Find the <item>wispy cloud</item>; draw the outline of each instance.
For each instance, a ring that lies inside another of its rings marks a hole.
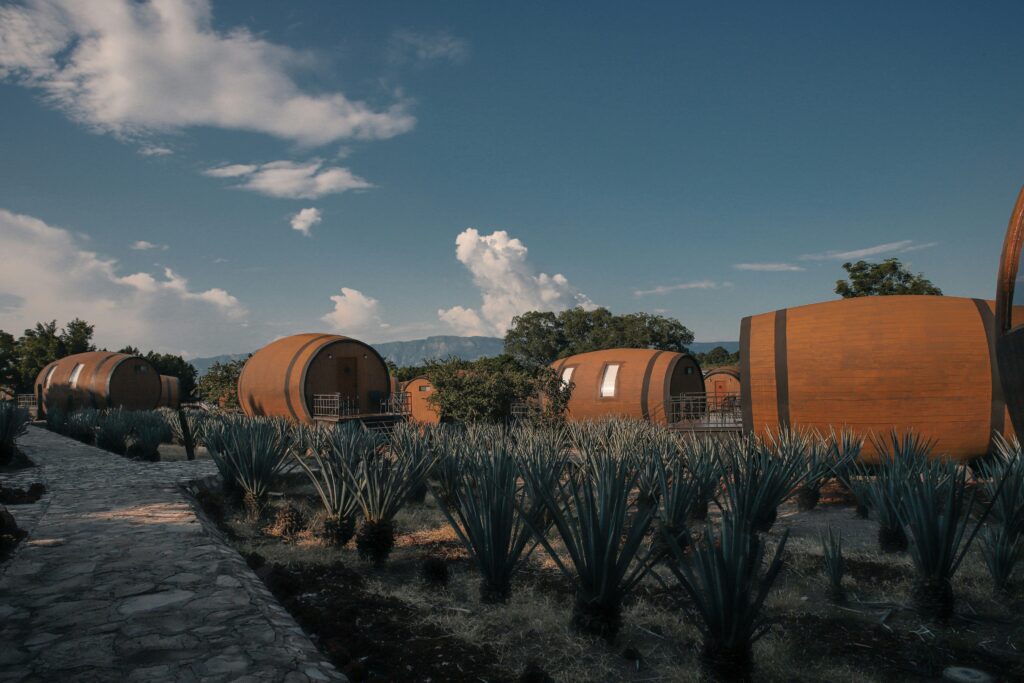
[[[792,272],[803,271],[806,269],[802,266],[786,263],[738,263],[733,265],[733,269],[744,271],[767,272]]]
[[[0,6],[0,76],[45,92],[46,100],[75,120],[97,130],[128,138],[181,128],[203,126],[264,133],[305,145],[319,145],[346,139],[384,139],[409,131],[416,123],[402,100],[380,109],[335,90],[320,92],[305,88],[301,72],[317,64],[309,53],[271,42],[241,26],[216,27],[210,0],[184,0],[84,2],[80,0],[34,0],[29,3]]]
[[[636,290],[633,292],[634,296],[639,297],[654,295],[661,295],[677,291],[692,290],[711,290],[726,287],[731,287],[732,283],[727,281],[719,283],[711,280],[701,280],[692,282],[669,285],[660,285],[650,289],[642,290]]]
[[[844,251],[834,250],[818,253],[804,254],[800,256],[800,260],[850,260],[885,254],[910,252],[922,250],[936,246],[938,242],[916,243],[912,240],[901,240],[898,241],[880,244],[864,248]]]
[[[469,54],[469,44],[464,40],[456,37],[447,31],[421,32],[405,29],[400,29],[393,32],[388,44],[388,56],[391,62],[397,64],[413,61],[423,63],[436,61],[463,62]]]
[[[138,149],[139,153],[144,156],[165,156],[173,154],[173,150],[169,148],[155,145],[144,145]]]
[[[312,159],[306,162],[296,162],[284,160],[260,164],[233,164],[207,169],[202,173],[209,177],[242,179],[242,183],[233,187],[258,192],[272,197],[299,199],[315,199],[326,195],[371,188],[372,184],[352,173],[351,169],[335,166],[325,166],[323,159]]]
[[[152,243],[144,240],[140,240],[133,243],[130,247],[133,250],[143,251],[150,250],[167,250],[169,245]]]

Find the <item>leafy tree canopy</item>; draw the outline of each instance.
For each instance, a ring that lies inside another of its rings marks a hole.
[[[196,392],[201,399],[225,409],[239,409],[237,387],[238,377],[251,354],[245,358],[222,363],[218,362],[213,363],[207,372],[198,382]]]
[[[551,368],[545,366],[529,368],[512,356],[504,355],[469,361],[453,358],[428,362],[424,373],[434,386],[434,391],[428,400],[437,408],[444,420],[466,423],[489,422],[503,422],[511,417],[513,404],[524,403],[529,407],[532,415],[548,421],[559,421],[563,417],[571,389],[565,385]]]
[[[527,365],[547,365],[557,359],[581,353],[612,348],[647,348],[671,351],[686,352],[694,337],[693,333],[674,318],[646,313],[614,314],[604,307],[588,311],[577,307],[559,313],[534,311],[515,317],[505,337],[505,352]]]
[[[942,295],[942,291],[920,273],[914,274],[907,270],[898,258],[890,258],[880,263],[870,263],[862,260],[855,263],[845,262],[842,267],[848,274],[848,279],[836,281],[835,292],[845,298],[868,296],[897,295]]]
[[[14,341],[13,335],[0,331],[0,381],[8,381],[14,384],[19,391],[30,392],[36,378],[44,366],[67,355],[96,350],[91,341],[95,327],[80,319],[76,318],[59,330],[56,320],[37,323],[34,328],[26,329],[21,337]]]
[[[181,397],[184,402],[193,397],[196,389],[198,372],[194,366],[179,355],[163,354],[152,351],[143,354],[139,348],[130,345],[122,348],[118,352],[138,356],[142,356],[153,365],[159,374],[179,378]]]
[[[739,360],[739,351],[731,353],[722,346],[717,346],[706,352],[694,354],[694,356],[703,369],[715,367],[734,365],[738,364]]]

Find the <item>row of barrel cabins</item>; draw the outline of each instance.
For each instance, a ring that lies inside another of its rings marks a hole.
[[[585,420],[616,415],[634,417],[693,431],[733,429],[761,433],[786,425],[824,431],[846,429],[865,434],[911,429],[936,442],[941,452],[962,460],[987,453],[994,433],[1013,436],[995,357],[993,301],[935,296],[889,296],[841,300],[786,309],[744,318],[740,328],[740,368],[713,370],[705,378],[697,361],[687,354],[644,349],[615,349],[586,353],[556,361],[552,366],[573,389],[568,408],[568,419]],[[240,408],[248,415],[280,416],[300,421],[359,419],[367,421],[405,416],[428,423],[438,421],[437,411],[428,400],[433,388],[424,377],[399,385],[391,377],[384,360],[373,347],[357,340],[330,334],[299,334],[276,340],[256,352],[245,365],[238,382]],[[176,380],[160,377],[144,358],[94,351],[62,359],[45,367],[36,383],[39,404],[147,409],[178,403]]]

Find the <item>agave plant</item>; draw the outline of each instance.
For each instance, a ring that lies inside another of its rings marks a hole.
[[[654,453],[651,459],[658,463],[657,479],[659,507],[658,511],[659,533],[654,536],[653,551],[656,557],[661,558],[670,555],[670,549],[664,539],[670,536],[681,548],[689,544],[689,521],[692,517],[692,509],[698,502],[697,493],[703,483],[688,469],[685,461],[676,453],[662,453]]]
[[[152,462],[157,462],[160,458],[159,447],[167,434],[164,427],[151,421],[142,421],[133,428],[126,453],[130,457]]]
[[[805,471],[802,483],[796,488],[795,497],[799,511],[808,511],[815,508],[820,500],[822,487],[830,480],[834,472],[834,466],[831,460],[832,450],[829,443],[817,435],[811,435],[808,439],[806,454],[803,461]]]
[[[705,435],[701,436],[691,436],[683,442],[683,455],[688,473],[694,484],[692,504],[690,510],[690,518],[697,521],[706,520],[710,503],[716,500],[722,477],[722,442],[714,436]]]
[[[338,547],[345,546],[355,533],[355,523],[358,506],[357,492],[352,483],[350,473],[357,468],[361,459],[372,456],[378,446],[376,438],[354,423],[326,432],[326,438],[315,447],[310,449],[310,454],[316,465],[315,469],[297,449],[293,452],[298,463],[317,492],[325,512],[324,533],[329,542]]]
[[[871,501],[870,491],[872,482],[869,474],[859,460],[859,456],[863,446],[863,439],[849,431],[844,430],[838,435],[833,432],[830,439],[832,454],[832,468],[837,480],[844,487],[854,496],[856,503],[856,515],[862,519],[867,519],[870,513]]]
[[[0,465],[8,465],[15,461],[19,454],[16,443],[17,439],[25,433],[29,420],[29,416],[26,410],[18,408],[14,402],[0,402]]]
[[[979,466],[985,498],[994,502],[991,514],[994,521],[1004,528],[1006,537],[1010,539],[1019,539],[1024,533],[1024,455],[1019,441],[1014,437],[1010,443],[997,434],[996,441],[995,457]],[[997,494],[997,488],[1001,485],[1001,491]]]
[[[410,458],[395,458],[382,451],[378,451],[360,458],[355,468],[348,472],[349,482],[355,491],[363,519],[356,536],[357,547],[361,558],[372,560],[378,566],[384,563],[393,548],[395,540],[394,518],[408,500],[411,492],[424,482],[434,462],[434,458],[425,458],[417,461]]]
[[[727,450],[727,471],[725,477],[725,493],[729,509],[739,519],[746,520],[752,530],[766,532],[771,528],[777,516],[777,509],[803,481],[807,475],[803,460],[807,450],[808,436],[797,433],[782,432],[774,443],[763,443],[752,437],[736,438]]]
[[[96,434],[96,429],[100,415],[98,410],[91,408],[76,411],[67,416],[64,424],[63,431],[64,435],[90,445],[95,442]]]
[[[875,439],[875,446],[879,456],[879,461],[874,470],[875,476],[868,491],[870,507],[879,525],[878,534],[879,547],[882,552],[889,553],[907,551],[908,542],[903,523],[905,507],[906,482],[920,478],[929,467],[929,458],[933,444],[908,431],[900,435],[894,431],[889,434],[888,440]]]
[[[996,524],[985,528],[980,534],[981,550],[993,584],[993,591],[998,595],[1007,594],[1014,571],[1024,556],[1024,544],[1020,543],[1020,537],[1012,535],[1004,525]]]
[[[759,535],[751,530],[748,519],[725,511],[717,533],[709,526],[687,557],[670,536],[666,538],[675,559],[669,566],[678,583],[689,598],[699,617],[697,624],[703,639],[701,657],[702,666],[712,678],[724,680],[749,680],[752,667],[752,644],[769,631],[769,623],[761,614],[761,608],[783,566],[782,557],[789,531],[784,531],[776,547],[773,558],[762,575],[761,570],[765,547]]]
[[[532,529],[545,530],[544,509],[526,496],[525,488],[519,484],[519,468],[509,443],[497,445],[461,470],[462,481],[453,491],[452,509],[440,505],[457,536],[474,560],[481,575],[480,596],[484,603],[507,603],[514,577],[536,546]]]
[[[45,417],[47,429],[55,433],[64,434],[67,418],[67,411],[60,407],[54,404],[47,404]]]
[[[417,463],[423,460],[434,460],[433,453],[426,435],[417,424],[409,423],[401,423],[394,427],[390,436],[391,447],[396,457],[403,459],[410,459]],[[425,476],[420,482],[410,493],[410,502],[423,503],[428,491],[427,479]]]
[[[127,455],[128,441],[132,433],[133,423],[126,411],[120,409],[106,410],[98,417],[95,440],[98,447],[120,455]]]
[[[899,510],[900,517],[914,541],[909,550],[917,573],[912,598],[918,610],[929,616],[944,619],[952,614],[955,600],[951,581],[964,559],[970,546],[990,512],[994,501],[989,501],[976,521],[971,518],[975,503],[975,491],[968,492],[966,468],[937,461],[932,463],[918,476],[908,478],[904,483],[905,495]]]
[[[208,429],[207,448],[219,471],[226,491],[233,494],[242,493],[243,502],[252,519],[258,518],[262,512],[269,488],[281,470],[291,451],[292,445],[288,430],[281,430],[277,421],[248,419],[223,420],[216,428]]]
[[[207,420],[203,412],[180,407],[176,410],[168,410],[165,415],[168,424],[172,432],[172,436],[175,441],[184,447],[187,460],[194,460],[196,446],[203,443],[205,427]]]
[[[820,535],[823,551],[823,561],[826,575],[829,581],[829,599],[838,604],[844,603],[846,599],[845,590],[841,583],[845,572],[845,563],[842,552],[842,532],[829,526]]]
[[[633,503],[638,474],[626,458],[619,459],[608,453],[590,454],[588,464],[566,480],[551,484],[548,471],[537,472],[532,466],[523,471],[531,493],[545,509],[569,556],[568,562],[564,561],[542,529],[533,529],[535,535],[563,574],[575,584],[576,592],[571,624],[578,630],[612,640],[620,629],[622,601],[649,571],[652,563],[650,550],[643,551],[644,538],[654,519],[654,509],[639,510]]]

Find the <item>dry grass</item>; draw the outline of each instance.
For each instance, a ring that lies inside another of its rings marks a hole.
[[[413,607],[418,619],[492,652],[498,667],[517,672],[533,660],[560,681],[699,681],[699,633],[689,617],[670,602],[658,580],[649,576],[624,611],[623,628],[615,645],[581,636],[570,629],[571,598],[568,586],[545,551],[536,550],[526,573],[517,580],[508,605],[489,605],[479,602],[477,571],[433,499],[421,505],[408,505],[397,518],[399,536],[387,569],[377,570],[360,561],[354,548],[332,549],[309,530],[291,539],[270,538],[238,514],[225,520],[240,551],[261,553],[269,562],[330,564],[339,561],[361,573],[369,592],[391,597]],[[920,634],[922,649],[932,646],[938,638],[970,648],[987,639],[998,639],[1004,648],[1024,647],[1024,622],[1007,605],[991,596],[987,571],[977,549],[973,549],[954,583],[961,610],[979,620],[968,628],[927,625],[906,606],[914,571],[908,555],[884,555],[877,551],[875,522],[855,518],[851,506],[836,506],[800,513],[786,506],[769,537],[769,554],[782,529],[789,526],[792,534],[786,549],[787,565],[765,604],[765,613],[770,618],[833,620],[889,629],[893,634]],[[893,680],[892,676],[880,676],[870,664],[870,651],[859,651],[846,642],[825,643],[837,656],[807,657],[807,633],[777,627],[755,646],[757,681],[859,681]],[[851,600],[844,608],[827,603],[819,532],[828,524],[843,530],[844,556],[858,568],[844,579]],[[450,578],[446,589],[429,588],[419,580],[417,569],[425,554],[449,559]],[[642,658],[637,662],[622,656],[627,647],[636,650]],[[306,505],[307,516],[315,519],[317,510]]]

